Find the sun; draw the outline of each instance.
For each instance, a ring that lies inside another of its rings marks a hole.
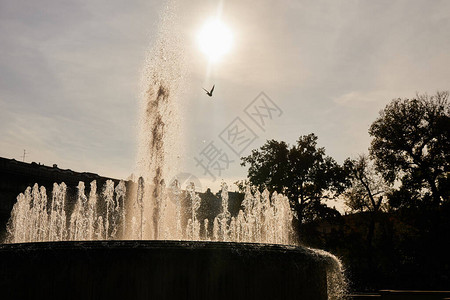
[[[227,26],[218,19],[214,19],[207,21],[200,31],[198,35],[198,40],[199,46],[201,51],[208,56],[210,60],[214,62],[218,60],[231,49],[233,37],[231,32]]]

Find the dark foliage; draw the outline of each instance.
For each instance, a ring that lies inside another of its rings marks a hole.
[[[299,225],[304,222],[340,214],[323,204],[322,200],[335,198],[344,191],[348,183],[346,171],[330,157],[325,155],[325,149],[317,147],[317,136],[310,134],[299,138],[296,144],[290,147],[287,143],[269,140],[258,150],[253,150],[251,155],[241,158],[243,167],[249,165],[248,176],[249,182],[253,185],[267,188],[271,192],[277,191],[286,194],[291,200],[291,205],[297,215]]]
[[[387,181],[392,183],[397,180],[401,180],[401,188],[390,195],[392,205],[398,207],[415,205],[418,200],[422,200],[436,206],[449,199],[450,180],[449,176],[450,168],[450,106],[448,92],[438,92],[435,96],[419,95],[414,99],[396,99],[386,106],[384,110],[380,112],[380,117],[370,126],[369,133],[373,138],[370,149],[371,155],[375,158],[377,167]]]

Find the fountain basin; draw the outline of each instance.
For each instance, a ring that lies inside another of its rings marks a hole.
[[[267,244],[218,242],[174,241],[73,241],[71,242],[54,242],[7,244],[0,245],[0,286],[2,299],[175,299],[298,299],[327,299],[327,263],[325,259],[308,248]]]

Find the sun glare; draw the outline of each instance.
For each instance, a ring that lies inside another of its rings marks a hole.
[[[228,27],[218,19],[214,19],[207,22],[203,27],[199,33],[198,37],[198,41],[199,45],[201,51],[208,56],[211,61],[216,61],[218,60],[231,49],[232,41],[232,34]]]

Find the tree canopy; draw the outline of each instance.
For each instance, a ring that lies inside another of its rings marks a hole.
[[[317,146],[317,135],[309,134],[300,137],[295,145],[291,146],[284,142],[269,140],[259,149],[253,150],[250,156],[241,158],[243,166],[249,165],[248,179],[251,184],[267,188],[271,192],[275,191],[284,193],[288,196],[300,222],[317,218],[322,216],[333,215],[338,212],[329,208],[320,201],[327,199],[333,199],[343,192],[348,183],[345,170],[330,157],[325,155],[325,149]]]
[[[400,180],[401,186],[394,195],[401,196],[405,199],[412,198],[416,199],[418,195],[423,199],[430,199],[435,205],[439,205],[442,201],[447,201],[449,197],[450,147],[450,119],[449,92],[439,92],[434,96],[418,95],[413,99],[396,99],[387,105],[370,127],[369,132],[373,138],[370,149],[370,153],[374,157],[377,168],[388,182],[393,183]]]

